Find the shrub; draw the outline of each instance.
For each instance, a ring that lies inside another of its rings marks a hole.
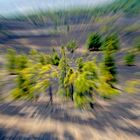
[[[74,52],[78,47],[77,42],[73,40],[69,42],[66,46],[67,50],[71,53],[75,53]]]
[[[27,56],[25,55],[18,55],[17,57],[17,61],[16,66],[17,64],[17,68],[18,72],[20,70],[24,70],[22,69],[27,68],[28,60]]]
[[[60,57],[59,56],[55,49],[53,49],[52,60],[52,64],[58,66],[60,61]]]
[[[127,66],[131,66],[134,65],[135,59],[135,54],[134,53],[128,52],[124,58],[125,63]]]
[[[7,58],[7,62],[6,66],[9,73],[12,74],[16,74],[17,65],[15,64],[17,64],[16,51],[12,49],[9,49],[6,57]]]
[[[40,61],[39,62],[43,65],[51,64],[52,63],[51,56],[49,55],[43,54],[45,53],[40,53],[40,58],[39,56]]]
[[[32,89],[34,85],[34,83],[33,79],[31,79],[30,75],[27,74],[23,72],[20,72],[17,77],[16,81],[17,87],[12,91],[12,95],[14,99],[33,99],[34,96],[33,95]]]
[[[111,82],[116,82],[117,78],[116,80],[116,75],[117,73],[116,68],[115,61],[112,54],[108,52],[106,52],[104,58],[104,66],[105,70],[107,70],[112,76],[112,77],[108,79],[110,80],[106,81],[110,83]]]
[[[81,57],[77,59],[76,62],[78,67],[78,71],[82,71],[83,65],[84,65],[83,58]]]
[[[90,35],[89,36],[87,40],[87,45],[86,45],[88,50],[93,51],[98,51],[100,48],[102,44],[101,40],[101,36],[97,33],[94,33]]]
[[[102,48],[104,49],[102,50],[111,51],[115,51],[119,50],[119,43],[118,36],[115,34],[111,34],[113,35],[110,35],[106,37]]]

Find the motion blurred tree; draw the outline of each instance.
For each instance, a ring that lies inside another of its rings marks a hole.
[[[29,53],[29,56],[30,60],[34,63],[38,63],[40,60],[40,53],[35,49],[31,49]]]
[[[117,70],[116,66],[115,61],[113,57],[113,54],[109,53],[111,52],[105,51],[103,63],[104,63],[104,67],[103,68],[109,72],[112,76],[112,78],[108,77],[110,78],[105,82],[107,82],[111,84],[112,82],[116,82],[117,80],[116,76],[117,72],[116,68]]]
[[[67,89],[65,87],[65,82],[64,84],[66,76],[69,69],[68,60],[65,52],[65,48],[63,46],[61,49],[61,57],[59,65],[59,69],[58,67],[59,71],[59,76],[58,74],[59,80],[59,87],[58,92],[60,95],[67,96]]]
[[[73,41],[68,42],[66,46],[67,50],[71,53],[75,53],[74,52],[78,47],[77,42],[75,40],[71,40]]]
[[[73,99],[76,106],[81,108],[85,107],[89,107],[93,108],[93,104],[94,100],[93,95],[93,89],[95,88],[95,84],[97,80],[96,70],[95,66],[94,61],[90,61],[85,63],[84,64],[83,62],[82,67],[78,68],[78,70],[77,71],[73,71],[69,77],[68,76],[69,80],[70,81],[68,82],[73,84],[74,93],[73,94]]]
[[[41,60],[39,60],[42,65],[45,65],[49,63],[47,57],[48,56],[43,53],[40,53],[39,59]]]
[[[17,55],[15,50],[11,49],[9,49],[6,56],[7,60],[7,62],[6,67],[9,73],[12,74],[16,74],[17,64],[16,66],[17,62],[17,58],[16,55]]]
[[[19,71],[23,70],[23,69],[28,67],[28,59],[26,55],[22,54],[17,54],[15,50],[11,49],[9,51],[8,49],[7,58],[7,65],[6,65],[8,70],[10,74],[18,74]]]
[[[101,62],[98,66],[97,73],[98,77],[98,81],[95,83],[97,83],[96,86],[96,91],[98,94],[99,95],[104,98],[108,99],[112,97],[113,96],[117,95],[121,93],[112,83],[112,79],[114,79],[113,75],[106,69],[105,68],[104,64],[102,63]]]
[[[17,84],[15,89],[12,91],[12,95],[14,99],[23,99],[32,100],[34,97],[34,93],[36,89],[35,86],[37,78],[36,72],[37,71],[32,69],[32,68],[28,68],[21,70],[18,74],[16,80],[16,84]]]
[[[66,97],[71,99],[77,107],[83,108],[85,107],[89,107],[93,108],[96,97],[97,94],[104,97],[109,97],[115,94],[117,94],[117,90],[113,87],[113,83],[117,81],[116,74],[116,68],[114,59],[113,55],[115,53],[110,50],[104,50],[104,58],[103,62],[101,66],[96,62],[96,59],[89,61],[84,62],[83,58],[81,57],[76,60],[76,65],[70,67],[67,54],[66,56],[65,47],[61,47],[61,58],[58,54],[54,49],[52,55],[47,55],[43,53],[40,53],[34,50],[30,52],[29,56],[25,55],[18,55],[15,57],[16,52],[10,52],[10,56],[14,57],[16,61],[13,63],[16,64],[16,73],[18,68],[16,83],[16,88],[12,92],[14,99],[24,99],[33,100],[38,98],[39,93],[44,92],[49,88],[50,101],[52,102],[52,89],[53,85],[59,81],[58,86],[59,86],[58,93],[63,96],[64,99]],[[52,60],[57,60],[58,63],[52,62]],[[55,82],[55,78],[58,78]],[[18,62],[17,60],[18,57]]]
[[[77,57],[76,63],[78,67],[78,71],[80,71],[81,72],[84,64],[83,59],[82,57],[78,58]]]
[[[111,85],[113,86],[112,84],[115,82],[117,82],[117,70],[115,61],[114,56],[114,55],[119,49],[119,40],[117,35],[115,34],[111,34],[113,35],[108,35],[105,39],[103,46],[103,54],[104,52],[103,63],[104,67],[103,68],[104,70],[109,72],[112,76],[111,76],[112,78],[109,77],[106,82],[107,82]]]
[[[46,92],[46,90],[47,88],[52,86],[52,84],[51,82],[53,77],[56,77],[55,71],[51,65],[49,64],[45,65],[39,64],[33,64],[28,68],[26,68],[20,71],[17,76],[16,81],[17,86],[16,87],[12,92],[14,99],[21,99],[34,100],[36,101],[39,96],[40,93],[42,92]]]
[[[92,88],[94,85],[94,81],[92,79],[88,78],[90,76],[88,72],[83,72],[81,73],[77,73],[77,76],[74,82],[74,90],[75,88],[74,95],[74,102],[76,106],[82,108],[86,106],[88,106],[93,103],[92,92]]]
[[[28,67],[28,59],[26,55],[22,54],[21,55],[17,55],[17,64],[16,62],[17,67],[17,71],[20,71]]]
[[[42,66],[40,69],[39,74],[39,78],[37,82],[38,82],[37,85],[38,89],[42,89],[42,91],[46,92],[46,89],[49,89],[50,102],[52,105],[53,101],[53,97],[52,86],[56,84],[54,82],[55,80],[53,79],[57,78],[58,74],[57,67],[50,64],[49,64]]]
[[[60,61],[60,58],[58,54],[54,48],[53,47],[52,59],[51,57],[52,61],[52,64],[58,66]]]
[[[74,87],[73,82],[74,78],[73,80],[74,76],[73,78],[74,72],[74,71],[71,67],[68,71],[64,80],[64,87],[65,85],[67,95],[66,96],[71,98],[72,102],[73,101]]]
[[[129,66],[133,66],[135,62],[135,57],[136,57],[135,53],[131,52],[129,52],[125,55],[124,60],[126,65]]]
[[[115,34],[111,34],[113,35],[108,35],[105,39],[104,43],[103,44],[103,50],[110,51],[113,53],[114,52],[115,52],[119,50],[119,40],[117,35]]]
[[[102,44],[101,37],[98,33],[93,33],[91,34],[90,34],[87,40],[86,45],[88,50],[93,51],[98,51],[100,48]]]

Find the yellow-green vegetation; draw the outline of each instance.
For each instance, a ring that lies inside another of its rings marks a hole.
[[[117,91],[117,90],[112,87],[108,81],[108,77],[110,80],[112,76],[109,72],[109,70],[103,69],[101,68],[99,64],[97,64],[96,60],[90,61],[83,61],[82,58],[77,59],[76,63],[77,63],[75,68],[70,67],[68,59],[66,55],[66,51],[63,47],[61,50],[61,56],[60,61],[58,66],[53,64],[52,62],[48,63],[49,59],[51,62],[50,56],[47,61],[48,55],[32,50],[25,58],[22,54],[17,56],[28,61],[25,61],[26,63],[26,68],[21,65],[23,63],[17,63],[15,68],[13,69],[17,72],[16,75],[17,75],[16,82],[16,88],[12,90],[12,96],[16,99],[36,100],[41,92],[45,92],[45,90],[54,84],[53,79],[57,78],[59,82],[58,83],[59,87],[58,92],[63,98],[70,98],[74,103],[77,107],[92,107],[93,109],[93,105],[95,101],[96,95],[98,94],[103,97],[111,97],[112,95],[116,95]],[[13,61],[10,62],[13,63]],[[53,54],[52,57],[53,59]],[[41,60],[40,58],[41,55]]]
[[[22,54],[23,55],[19,55],[16,53],[17,52],[11,49],[9,49],[6,58],[7,56],[7,62],[6,66],[8,71],[9,71],[10,74],[15,74],[22,70],[23,69],[29,66],[27,66],[28,60],[28,59],[26,55]]]
[[[77,42],[75,40],[71,40],[73,41],[68,42],[66,46],[67,50],[71,53],[75,53],[74,52],[78,47]]]
[[[140,92],[140,88],[139,90],[140,84],[140,80],[139,80],[133,79],[135,80],[128,81],[127,80],[125,89],[126,93],[134,94],[138,92]]]
[[[119,40],[117,35],[116,34],[112,34],[107,36],[106,37],[102,46],[102,49],[106,51],[113,52],[111,53],[118,51],[119,49]]]
[[[117,80],[117,71],[115,62],[114,57],[116,53],[119,48],[119,40],[117,36],[113,34],[106,37],[104,41],[101,42],[101,37],[97,33],[90,35],[89,40],[90,40],[88,46],[99,49],[101,45],[104,47],[102,52],[104,57],[98,62],[95,56],[91,59],[93,60],[84,59],[84,57],[80,57],[76,59],[74,57],[70,62],[70,53],[74,53],[77,46],[75,42],[71,41],[65,46],[60,48],[60,55],[55,49],[49,54],[42,53],[35,50],[31,50],[28,54],[18,54],[13,50],[8,51],[7,58],[8,65],[7,69],[10,74],[16,74],[16,87],[12,91],[12,97],[15,99],[37,100],[40,93],[46,92],[46,89],[50,89],[49,92],[52,99],[52,87],[57,84],[58,89],[57,94],[61,96],[62,98],[66,99],[70,99],[74,105],[80,108],[93,108],[96,101],[96,97],[99,96],[105,98],[110,98],[121,93],[116,87]],[[71,67],[71,65],[71,61],[73,63]]]

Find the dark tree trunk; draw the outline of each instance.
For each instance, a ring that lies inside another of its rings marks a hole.
[[[94,103],[91,102],[89,103],[91,108],[94,109]]]
[[[49,86],[49,93],[50,99],[50,103],[53,104],[53,99],[52,88],[53,87]]]
[[[73,102],[74,98],[73,100],[74,88],[72,84],[70,86],[70,93],[71,99]]]
[[[90,107],[93,109],[94,109],[94,103],[93,102],[89,102]],[[92,98],[93,96],[93,95],[90,91],[89,93],[89,97]]]

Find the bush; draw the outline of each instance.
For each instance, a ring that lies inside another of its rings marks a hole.
[[[52,60],[51,61],[51,56],[49,55],[43,54],[45,53],[40,53],[40,58],[39,56],[40,61],[39,62],[43,65],[51,64]]]
[[[102,44],[101,40],[101,36],[97,33],[94,33],[90,35],[89,36],[87,40],[87,45],[86,45],[88,50],[93,51],[98,51],[100,48]]]
[[[78,67],[78,71],[82,71],[83,65],[84,65],[83,58],[81,57],[79,58],[77,58],[76,63]]]
[[[25,55],[18,55],[17,57],[17,61],[16,66],[17,64],[17,70],[24,70],[22,69],[27,68],[28,60],[27,56]]]
[[[66,46],[67,50],[71,53],[75,53],[74,52],[78,47],[77,42],[73,40],[69,42]]]
[[[107,36],[105,39],[103,46],[103,50],[110,51],[115,51],[119,50],[119,43],[118,36],[116,34],[112,34],[112,35]]]
[[[104,62],[105,70],[106,70],[113,76],[110,78],[109,79],[107,82],[116,82],[117,78],[116,80],[116,75],[117,73],[116,68],[115,61],[112,55],[113,54],[111,54],[108,52],[106,52],[104,58]]]
[[[6,66],[9,73],[12,74],[16,74],[17,65],[15,64],[17,64],[16,51],[12,49],[9,49],[6,57],[7,58],[7,62]]]
[[[135,54],[134,53],[128,52],[124,58],[125,63],[127,66],[131,66],[134,65],[135,59]]]
[[[20,72],[17,77],[16,81],[17,87],[12,91],[12,95],[15,100],[18,99],[33,99],[34,96],[33,95],[32,89],[34,85],[34,82],[32,78],[31,80],[29,75],[28,77],[28,74],[21,72]]]
[[[59,56],[55,49],[53,49],[52,60],[52,64],[58,66],[60,61],[60,57]]]

